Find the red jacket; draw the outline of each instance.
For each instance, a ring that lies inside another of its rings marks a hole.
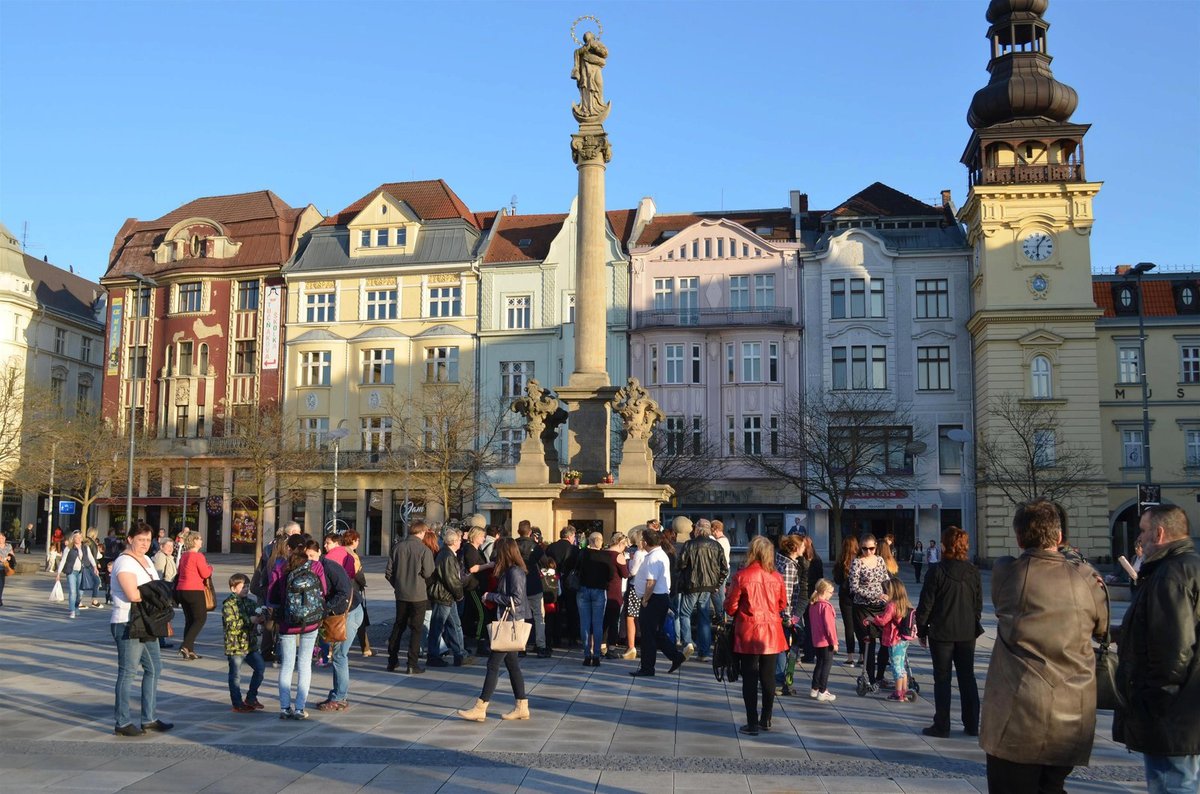
[[[726,612],[735,617],[734,628],[734,649],[735,653],[762,655],[783,652],[788,648],[783,634],[781,613],[789,608],[782,575],[773,571],[767,572],[757,563],[751,563],[735,576],[726,600]]]
[[[203,590],[203,578],[212,577],[213,569],[201,551],[191,551],[182,553],[178,566],[177,590],[192,590],[196,591]]]

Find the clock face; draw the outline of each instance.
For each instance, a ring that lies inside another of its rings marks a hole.
[[[1052,255],[1054,248],[1053,238],[1045,232],[1037,231],[1028,235],[1022,243],[1022,253],[1030,260],[1036,262],[1044,261]]]

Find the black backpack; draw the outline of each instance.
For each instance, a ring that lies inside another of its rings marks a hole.
[[[306,627],[320,622],[325,615],[324,591],[321,582],[309,563],[287,573],[283,608],[285,625],[291,627]]]

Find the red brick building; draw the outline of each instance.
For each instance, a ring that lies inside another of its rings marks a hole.
[[[255,530],[264,521],[275,524],[270,510],[263,516],[238,475],[236,450],[219,437],[226,422],[259,406],[279,403],[283,381],[282,332],[286,294],[280,271],[303,234],[323,219],[313,206],[294,209],[268,190],[197,199],[151,221],[127,220],[117,234],[102,283],[109,292],[103,411],[121,429],[129,426],[131,414],[140,432],[134,488],[135,515],[161,528],[178,528],[183,521],[206,534],[206,548],[251,551]],[[100,526],[122,522],[126,495],[113,493]]]

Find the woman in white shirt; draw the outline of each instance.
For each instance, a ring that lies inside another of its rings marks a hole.
[[[89,545],[83,544],[81,532],[76,531],[70,537],[60,559],[56,570],[55,581],[60,581],[64,571],[67,576],[67,601],[70,612],[68,616],[72,619],[77,618],[77,610],[88,609],[86,605],[80,606],[79,602],[81,597],[80,586],[81,579],[87,571],[93,577],[93,581],[98,580],[97,563]],[[99,602],[93,597],[92,606],[98,608]]]
[[[139,523],[128,533],[126,550],[113,561],[111,573],[113,583],[113,608],[109,626],[117,647],[118,669],[115,691],[115,735],[129,737],[142,735],[147,731],[164,732],[174,726],[155,717],[158,679],[161,673],[161,658],[158,642],[143,642],[138,638],[129,638],[130,604],[142,601],[138,586],[160,578],[147,554],[152,540],[153,531],[147,524]],[[141,727],[132,723],[129,706],[129,691],[138,665],[142,668],[141,701]]]
[[[637,624],[640,616],[641,600],[637,593],[635,582],[635,577],[645,557],[645,553],[640,547],[640,543],[644,529],[636,528],[629,532],[629,547],[626,551],[628,556],[627,563],[629,577],[626,581],[625,607],[627,638],[627,649],[622,658],[628,660],[636,659],[638,654],[637,647]]]

